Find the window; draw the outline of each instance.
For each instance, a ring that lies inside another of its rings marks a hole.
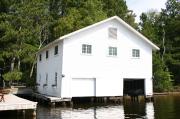
[[[39,57],[39,61],[43,60],[42,59],[42,55],[40,53]]]
[[[117,47],[109,47],[109,56],[117,56]]]
[[[48,49],[46,52],[46,59],[47,59],[49,54]]]
[[[41,82],[41,74],[39,74],[39,78],[37,84],[35,85],[40,86]]]
[[[91,45],[83,44],[82,47],[82,53],[85,54],[91,54],[92,52],[92,46]]]
[[[117,28],[109,28],[108,30],[109,38],[113,39],[117,39]]]
[[[57,77],[58,75],[56,71],[55,74],[55,82],[52,86],[52,87],[56,87],[57,85]]]
[[[132,57],[140,57],[140,50],[138,49],[132,49]]]
[[[47,86],[48,84],[48,74],[46,72],[46,75],[45,84],[43,84],[43,88]]]
[[[48,74],[46,74],[46,86],[48,83]]]
[[[55,72],[55,84],[57,87],[57,72]]]
[[[58,46],[55,46],[54,53],[54,55],[57,55],[58,53]]]

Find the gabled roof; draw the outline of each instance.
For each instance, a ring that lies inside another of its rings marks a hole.
[[[120,18],[118,16],[115,16],[111,17],[107,19],[101,21],[91,25],[78,30],[73,32],[60,37],[47,45],[38,51],[39,52],[56,43],[60,41],[61,40],[68,38],[76,34],[91,28],[104,23],[115,19],[116,20],[127,28],[131,31],[133,32],[143,40],[149,44],[154,50],[159,50],[159,47],[157,46],[153,43],[147,38],[143,35],[137,31],[132,27]]]

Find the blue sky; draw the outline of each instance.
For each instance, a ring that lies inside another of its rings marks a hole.
[[[162,9],[160,8],[165,8],[165,4],[167,0],[126,0],[126,3],[128,7],[128,9],[133,10],[133,12],[137,15],[136,20],[138,23],[139,21],[139,16],[140,16],[142,12],[147,12],[152,9],[157,9],[155,10],[159,11]]]

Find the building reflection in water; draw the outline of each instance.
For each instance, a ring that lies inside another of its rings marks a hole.
[[[148,102],[150,103],[146,103],[146,115],[147,119],[154,119],[154,106],[152,102]]]
[[[122,105],[118,105],[120,106],[113,106],[101,107],[96,109],[95,118],[93,119],[120,119],[124,118],[124,110]]]
[[[128,105],[125,104],[123,105],[118,105],[114,106],[110,105],[102,106],[93,106],[86,108],[82,107],[70,108],[48,108],[47,110],[47,107],[43,108],[44,107],[40,107],[37,117],[39,119],[115,119],[134,118],[141,118],[154,119],[154,108],[153,103],[138,103],[132,104]]]
[[[120,119],[124,118],[124,110],[122,105],[118,106],[112,106],[94,107],[87,109],[73,109],[73,111],[71,113],[71,118],[76,119],[111,119],[109,118],[116,119]]]

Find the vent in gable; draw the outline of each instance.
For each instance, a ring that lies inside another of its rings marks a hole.
[[[117,28],[109,28],[108,33],[109,31],[109,38],[113,39],[117,39]]]

